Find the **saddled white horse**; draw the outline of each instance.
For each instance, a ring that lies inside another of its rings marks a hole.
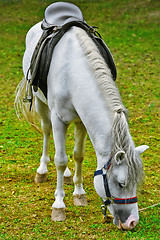
[[[75,122],[75,146],[74,150],[75,168],[75,173],[73,178],[75,189],[73,193],[75,205],[86,205],[87,203],[85,191],[82,184],[82,163],[84,158],[86,133],[89,135],[95,150],[97,159],[97,168],[95,172],[94,182],[95,190],[102,199],[104,203],[102,210],[105,216],[106,206],[114,217],[114,222],[119,228],[128,229],[134,228],[138,222],[139,218],[136,192],[138,183],[142,180],[143,170],[140,154],[146,150],[149,146],[143,145],[136,148],[130,134],[127,121],[126,110],[122,102],[117,88],[113,79],[109,68],[100,54],[96,46],[88,36],[85,31],[77,27],[72,27],[61,39],[54,49],[50,67],[47,79],[47,94],[48,98],[46,99],[40,90],[34,93],[36,110],[40,117],[44,138],[43,152],[37,172],[36,181],[42,181],[46,179],[47,169],[47,165],[50,161],[48,152],[49,138],[52,129],[55,146],[55,162],[57,173],[57,187],[55,193],[55,201],[52,207],[52,219],[55,221],[65,220],[65,205],[63,200],[65,195],[63,184],[64,175],[70,176],[70,172],[67,167],[68,159],[65,150],[67,128],[71,122]],[[25,78],[29,68],[32,55],[38,41],[42,33],[40,22],[29,30],[26,39],[26,49],[23,60],[23,69]],[[21,94],[20,89],[18,96]]]

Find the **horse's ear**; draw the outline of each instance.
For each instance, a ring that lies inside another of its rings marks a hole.
[[[125,153],[124,151],[119,151],[115,154],[115,158],[116,162],[118,165],[122,163],[123,159],[124,159]]]
[[[142,153],[150,147],[146,145],[142,145],[140,146],[139,146],[135,148],[136,152],[138,152],[140,155]]]

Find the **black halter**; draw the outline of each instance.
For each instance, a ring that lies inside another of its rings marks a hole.
[[[102,175],[103,177],[104,187],[106,195],[106,200],[104,201],[103,199],[103,203],[104,203],[101,207],[102,213],[104,216],[105,219],[106,215],[107,206],[114,203],[115,204],[132,204],[137,202],[138,201],[137,196],[130,198],[116,198],[111,195],[108,183],[108,181],[106,173],[104,173],[103,169],[107,171],[110,168],[112,159],[111,157],[107,164],[105,164],[103,168],[99,170],[95,171],[94,176],[94,177],[98,175]]]

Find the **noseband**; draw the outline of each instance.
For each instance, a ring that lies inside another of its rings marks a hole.
[[[102,175],[103,176],[104,190],[105,188],[106,198],[105,202],[103,199],[103,203],[105,203],[101,206],[102,214],[104,215],[104,219],[106,217],[106,213],[107,207],[108,206],[111,204],[132,204],[137,202],[138,201],[137,196],[130,198],[116,198],[111,195],[108,183],[107,174],[106,174],[109,169],[111,165],[112,158],[109,158],[111,159],[107,162],[108,163],[104,165],[102,169],[95,171],[94,176],[94,177],[98,175]],[[105,174],[104,172],[105,170]]]

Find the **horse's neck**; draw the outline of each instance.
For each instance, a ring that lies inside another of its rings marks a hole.
[[[57,95],[62,96],[61,97],[62,104],[65,99],[65,104],[68,110],[72,108],[72,112],[68,111],[70,119],[74,108],[74,109],[85,126],[95,149],[97,156],[98,162],[102,162],[103,158],[108,158],[110,154],[110,132],[112,124],[112,119],[111,114],[99,89],[97,85],[95,77],[93,72],[90,67],[82,49],[77,39],[74,34],[74,29],[73,29],[67,33],[60,41],[55,48],[54,51],[50,69],[48,83],[53,86],[52,95],[53,96],[55,90]],[[50,105],[53,100],[49,98],[48,101]],[[60,93],[57,94],[57,88]],[[62,116],[63,112],[62,110],[60,114]],[[67,117],[66,111],[64,117]],[[62,98],[64,94],[65,98]],[[63,118],[64,122],[66,120]],[[55,98],[55,102],[57,101]]]

